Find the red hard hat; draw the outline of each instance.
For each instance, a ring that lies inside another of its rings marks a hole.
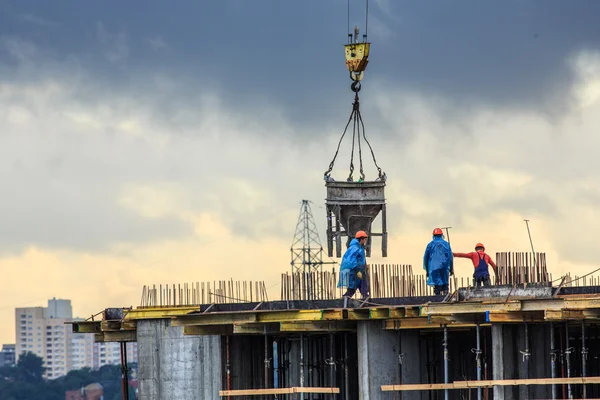
[[[484,251],[485,249],[485,248],[483,244],[482,243],[478,243],[475,245],[475,249],[479,248],[479,247],[483,248]]]
[[[368,236],[366,232],[361,230],[356,233],[355,236],[356,239],[367,238]]]
[[[439,228],[435,228],[433,231],[433,235],[442,235],[443,233],[441,229]]]

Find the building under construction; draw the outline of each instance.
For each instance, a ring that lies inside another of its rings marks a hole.
[[[234,398],[261,399],[503,399],[600,398],[600,289],[597,277],[560,277],[553,283],[545,267],[544,254],[538,254],[536,264],[530,264],[531,254],[498,253],[497,258],[500,273],[498,282],[487,288],[460,287],[458,278],[452,279],[450,295],[432,296],[421,275],[413,274],[411,266],[371,265],[368,272],[373,298],[352,301],[348,308],[343,308],[333,273],[328,271],[286,274],[282,275],[282,286],[294,279],[303,289],[284,293],[284,300],[270,301],[264,283],[230,281],[148,286],[143,289],[141,305],[134,308],[105,309],[99,319],[73,323],[73,331],[81,333],[95,333],[97,341],[137,342],[139,363],[139,399],[176,400]],[[308,282],[320,281],[318,299],[305,299]]]

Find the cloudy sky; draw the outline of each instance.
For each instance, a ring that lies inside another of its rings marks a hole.
[[[44,305],[50,297],[71,298],[76,314],[86,317],[109,306],[138,306],[142,285],[235,278],[265,280],[272,297],[279,295],[279,274],[289,270],[289,253],[301,199],[309,199],[323,237],[325,225],[323,172],[328,166],[350,111],[352,96],[342,54],[347,32],[347,0],[255,0],[89,2],[67,1],[0,0],[0,146],[2,187],[0,237],[0,343],[14,342],[14,307]],[[409,263],[420,269],[423,250],[433,227],[450,225],[453,249],[468,252],[478,240],[485,243],[489,252],[529,250],[525,219],[530,219],[536,250],[545,251],[553,273],[585,273],[596,267],[596,226],[600,225],[599,147],[600,105],[600,2],[559,0],[484,2],[477,0],[422,2],[371,0],[369,34],[373,50],[361,93],[362,114],[377,158],[388,177],[389,263]],[[344,141],[333,176],[342,179],[347,175],[350,141]],[[351,24],[363,24],[364,1],[351,0]],[[469,276],[473,267],[465,259],[456,265],[458,276]],[[367,161],[367,177],[375,178],[373,164]]]

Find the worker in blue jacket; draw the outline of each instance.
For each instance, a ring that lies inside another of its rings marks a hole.
[[[340,267],[340,275],[337,287],[347,287],[347,291],[343,295],[345,299],[353,297],[357,289],[359,289],[363,298],[368,297],[368,284],[365,282],[366,278],[365,266],[366,268],[366,259],[364,247],[369,236],[363,231],[358,231],[351,242],[342,259]]]
[[[434,286],[434,292],[436,295],[447,294],[448,292],[449,275],[453,275],[453,254],[449,243],[443,239],[443,231],[439,228],[435,228],[433,232],[433,240],[427,245],[424,256],[423,265],[427,275],[427,285]]]

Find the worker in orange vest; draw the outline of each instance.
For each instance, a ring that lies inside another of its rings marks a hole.
[[[454,257],[471,259],[475,268],[473,277],[474,281],[474,286],[478,287],[482,285],[485,286],[491,286],[488,264],[491,265],[497,279],[497,267],[491,257],[485,253],[485,246],[481,243],[477,243],[475,246],[475,252],[465,253],[453,253]]]

